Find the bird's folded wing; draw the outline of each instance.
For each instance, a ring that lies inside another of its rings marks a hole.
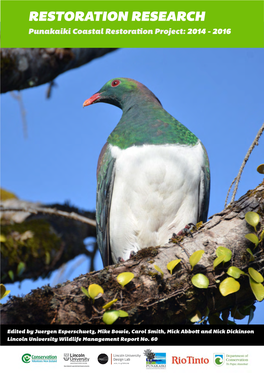
[[[203,146],[204,150],[204,158],[205,160],[204,165],[201,170],[201,172],[199,190],[198,199],[199,197],[198,206],[198,217],[197,222],[201,221],[206,222],[207,220],[208,210],[209,206],[210,188],[210,175],[209,160],[205,149]]]
[[[97,180],[97,191],[96,212],[97,234],[97,241],[98,245],[102,258],[104,266],[106,266],[112,263],[110,245],[109,229],[110,217],[110,212],[114,180],[115,170],[115,158],[112,157],[108,146],[103,153],[100,162],[100,169],[98,173]]]

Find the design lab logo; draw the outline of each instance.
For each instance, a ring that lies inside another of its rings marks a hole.
[[[23,363],[30,363],[31,359],[31,355],[26,353],[26,354],[23,355],[22,358]]]
[[[101,364],[106,364],[108,361],[108,356],[105,354],[103,353],[99,355],[98,358],[98,362]]]
[[[216,366],[220,366],[224,365],[224,354],[214,354],[214,360],[213,358],[214,363]]]
[[[149,349],[148,349],[144,351],[144,355],[146,356],[146,368],[149,369],[165,369],[166,367],[166,353],[161,353],[153,352]]]

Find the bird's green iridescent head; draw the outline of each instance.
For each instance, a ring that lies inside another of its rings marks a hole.
[[[126,78],[116,78],[109,81],[96,93],[84,102],[83,106],[87,106],[99,102],[109,103],[122,109],[123,113],[121,118],[117,125],[110,135],[107,140],[109,144],[116,146],[122,149],[124,149],[134,145],[138,146],[146,144],[160,145],[169,144],[174,144],[195,145],[199,139],[196,136],[167,112],[163,108],[159,100],[146,86],[132,79]]]
[[[95,103],[102,102],[111,104],[116,106],[122,109],[128,108],[131,103],[139,102],[142,100],[147,101],[161,105],[159,100],[157,98],[147,87],[140,83],[132,79],[126,78],[116,78],[109,81],[96,93],[84,102],[83,106],[87,106]]]

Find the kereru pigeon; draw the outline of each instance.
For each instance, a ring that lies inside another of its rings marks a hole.
[[[123,110],[123,114],[118,124],[108,138],[99,157],[97,169],[97,199],[96,208],[97,240],[102,257],[104,266],[124,260],[130,259],[130,254],[147,247],[162,245],[168,242],[170,238],[187,224],[207,221],[210,189],[210,177],[209,162],[206,150],[200,140],[182,124],[164,110],[158,98],[144,85],[132,79],[124,78],[116,78],[108,82],[96,93],[83,103],[83,107],[100,102],[112,104]]]

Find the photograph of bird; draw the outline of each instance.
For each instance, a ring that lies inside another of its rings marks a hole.
[[[97,240],[104,266],[129,259],[131,255],[146,247],[163,245],[168,243],[173,234],[177,233],[190,223],[195,224],[200,221],[206,222],[208,212],[210,189],[210,173],[208,155],[201,141],[190,131],[163,108],[158,98],[144,85],[132,79],[124,78],[116,78],[109,81],[96,93],[83,103],[83,107],[101,102],[111,104],[120,108],[123,112],[121,119],[108,138],[99,157],[97,169],[97,191],[96,210]]]

